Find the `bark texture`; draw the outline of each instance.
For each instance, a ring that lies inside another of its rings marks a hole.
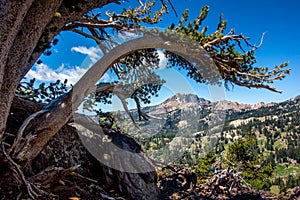
[[[0,90],[2,86],[5,65],[9,51],[20,28],[22,22],[27,12],[33,1],[34,0],[4,0],[0,2],[0,22],[2,25],[0,28],[0,42],[1,46],[0,53]]]
[[[103,6],[113,2],[117,3],[117,0],[70,1],[66,0],[43,1],[37,0],[11,0],[13,1],[5,0],[0,2],[0,22],[5,25],[0,28],[0,42],[1,47],[0,52],[0,129],[0,140],[4,134],[9,110],[13,99],[16,88],[20,81],[33,65],[46,48],[48,48],[53,39],[63,28],[66,24],[74,21],[89,11]],[[60,17],[55,16],[55,13],[59,13]],[[73,9],[74,5],[76,9]]]
[[[53,13],[55,13],[61,4],[63,0],[59,0],[55,1],[34,1],[28,10],[23,20],[20,25],[19,31],[18,31],[13,39],[13,42],[11,46],[8,50],[7,59],[3,61],[5,67],[4,68],[3,81],[0,93],[0,114],[2,117],[0,121],[0,139],[2,138],[5,128],[6,120],[8,116],[9,111],[14,95],[14,93],[19,83],[23,76],[30,68],[28,68],[27,63],[32,60],[31,56],[45,28],[50,21],[53,17]]]

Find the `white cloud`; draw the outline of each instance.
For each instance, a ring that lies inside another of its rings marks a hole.
[[[90,59],[94,64],[100,57],[101,50],[99,48],[93,47],[88,48],[84,46],[79,46],[77,47],[72,47],[71,50],[72,51],[80,53],[86,55],[88,55]]]
[[[164,54],[161,50],[157,50],[160,61],[159,62],[159,69],[163,69],[167,67],[167,59]]]
[[[27,74],[26,77],[30,79],[34,78],[39,81],[46,82],[53,82],[57,80],[62,80],[63,82],[66,78],[68,80],[68,84],[75,84],[87,70],[88,69],[81,68],[77,66],[75,67],[69,68],[65,68],[64,64],[61,65],[58,69],[54,70],[52,69],[48,66],[42,63],[43,64],[36,65],[36,69],[35,70],[31,69]]]

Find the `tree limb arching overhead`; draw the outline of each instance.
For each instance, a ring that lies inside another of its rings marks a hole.
[[[107,70],[121,58],[135,51],[150,48],[160,48],[183,56],[187,58],[192,58],[195,60],[209,60],[211,64],[211,60],[205,56],[205,52],[202,47],[196,44],[194,49],[191,50],[191,43],[181,43],[176,40],[171,40],[163,34],[147,34],[143,37],[128,41],[116,47],[106,54],[86,72],[78,82],[74,86],[71,91],[63,96],[60,101],[54,104],[54,106],[50,106],[50,110],[37,119],[31,121],[33,122],[27,126],[36,137],[29,142],[25,148],[18,152],[16,158],[25,161],[32,160],[41,151],[44,146],[58,130],[60,130],[63,125],[67,123],[72,116],[73,112],[77,109],[87,95],[92,92],[94,86],[101,78]],[[214,70],[214,66],[208,66],[209,70],[218,73],[216,67]]]

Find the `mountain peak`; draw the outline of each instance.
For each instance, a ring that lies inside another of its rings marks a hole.
[[[202,98],[199,98],[197,95],[193,94],[186,94],[178,93],[176,94],[165,101],[163,104],[169,103],[171,102],[183,104],[181,103],[195,103],[200,104],[209,103],[209,101]]]

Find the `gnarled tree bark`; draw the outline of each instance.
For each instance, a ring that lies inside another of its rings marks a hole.
[[[5,128],[5,126],[9,111],[14,95],[14,93],[20,81],[23,77],[23,74],[27,72],[30,68],[27,67],[27,63],[31,61],[31,56],[45,28],[50,21],[62,2],[62,0],[57,1],[34,1],[27,12],[21,24],[19,30],[15,36],[13,43],[9,49],[7,49],[8,51],[7,59],[3,61],[5,67],[4,68],[3,81],[0,93],[0,114],[2,117],[0,123],[0,140],[3,135]]]
[[[78,9],[76,10],[70,10],[72,1],[66,0],[45,1],[35,0],[21,0],[23,1],[13,0],[11,1],[5,0],[0,2],[0,21],[3,25],[0,29],[0,42],[1,47],[0,52],[0,133],[0,140],[3,136],[9,111],[14,95],[14,93],[20,81],[33,65],[53,39],[63,28],[68,23],[77,19],[89,11],[103,6],[113,2],[117,3],[117,0],[99,0],[76,2]],[[60,18],[54,15],[57,11],[60,15]]]
[[[18,32],[25,15],[28,11],[33,1],[34,0],[24,0],[18,1],[4,0],[0,2],[0,22],[4,25],[0,27],[0,42],[1,46],[0,53],[0,88],[2,87],[2,83],[3,79],[5,64],[10,49]]]

